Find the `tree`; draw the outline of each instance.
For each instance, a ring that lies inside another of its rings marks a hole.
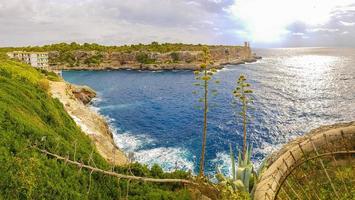
[[[233,91],[233,95],[236,101],[241,103],[241,110],[240,115],[242,116],[243,120],[243,150],[242,155],[244,160],[245,158],[247,147],[247,134],[246,130],[247,118],[248,104],[249,104],[253,103],[253,99],[250,95],[254,92],[250,89],[251,84],[250,84],[246,82],[246,78],[244,75],[240,75],[240,76],[237,81],[237,85],[235,89]]]
[[[148,54],[144,52],[140,52],[136,54],[136,59],[139,63],[144,64],[151,64],[155,62],[155,59],[150,58]]]
[[[175,52],[171,52],[173,53],[170,53],[170,57],[171,57],[173,62],[175,63],[179,61],[179,53]]]
[[[212,79],[212,77],[217,70],[213,67],[212,68],[211,55],[208,47],[204,47],[203,50],[203,62],[200,66],[200,70],[194,71],[195,77],[195,79],[199,81],[198,83],[195,83],[195,85],[202,88],[203,92],[202,98],[198,99],[200,100],[198,101],[203,103],[204,120],[203,121],[202,147],[201,152],[199,171],[199,175],[201,178],[204,174],[205,154],[207,135],[207,121],[208,105],[209,87],[209,83]],[[214,89],[212,92],[214,95],[216,92]],[[218,83],[218,81],[215,82]]]

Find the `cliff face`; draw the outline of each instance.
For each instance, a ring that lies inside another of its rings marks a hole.
[[[190,70],[198,69],[203,57],[202,51],[176,51],[164,53],[144,51],[124,52],[109,52],[83,51],[78,50],[71,52],[72,59],[68,62],[63,62],[59,59],[64,56],[59,52],[56,51],[50,52],[49,57],[50,58],[52,67],[59,69],[88,69],[92,70],[113,69],[125,69],[148,70],[167,70],[192,69]],[[251,51],[250,47],[228,46],[215,46],[210,48],[212,60],[213,60],[217,68],[221,68],[226,64],[237,64],[256,61],[257,57]]]
[[[90,102],[90,101],[96,94],[93,90],[88,87],[84,86],[75,86],[61,81],[59,82],[50,82],[50,92],[54,98],[56,98],[63,104],[64,108],[69,114],[84,133],[90,137],[97,150],[104,159],[108,162],[112,164],[121,165],[127,164],[127,159],[124,153],[116,146],[114,142],[112,133],[107,123],[103,117],[85,105]]]

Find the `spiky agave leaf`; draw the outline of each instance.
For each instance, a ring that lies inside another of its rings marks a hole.
[[[251,158],[252,146],[250,145],[248,146],[247,147],[247,153],[244,158],[242,156],[240,151],[239,150],[238,159],[238,163],[236,179],[241,181],[243,183],[244,189],[244,190],[249,192],[249,190],[250,182],[253,177],[253,166],[251,162]]]
[[[238,154],[238,166],[242,166],[242,160],[241,151],[239,151]]]
[[[247,165],[247,168],[246,166],[244,172],[243,177],[243,181],[242,181],[245,187],[245,190],[249,192],[249,185],[252,174],[252,165],[248,164],[250,165]]]
[[[252,146],[250,143],[248,147],[247,145],[247,163],[248,165],[251,164],[251,160]]]
[[[223,176],[223,175],[220,170],[218,166],[216,166],[216,176],[215,176],[217,180],[221,183],[227,181],[227,178]]]
[[[244,190],[245,187],[244,186],[243,182],[240,180],[235,180],[233,183],[234,187],[238,189],[240,191]]]

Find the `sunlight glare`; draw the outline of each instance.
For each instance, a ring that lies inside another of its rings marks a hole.
[[[310,26],[315,26],[325,24],[331,17],[332,13],[337,7],[351,4],[352,0],[285,0],[236,0],[234,4],[227,11],[236,19],[241,21],[248,31],[250,40],[260,42],[270,42],[280,40],[282,36],[283,36],[290,32],[286,28],[294,22],[300,22]]]

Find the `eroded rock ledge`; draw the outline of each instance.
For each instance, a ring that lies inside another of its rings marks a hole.
[[[85,105],[91,102],[92,99],[96,97],[96,92],[89,87],[87,86],[83,86],[71,85],[71,90],[74,96]]]
[[[81,128],[84,133],[89,136],[95,145],[97,150],[103,158],[105,158],[107,161],[116,165],[123,165],[128,163],[127,158],[124,153],[116,146],[114,142],[112,133],[105,119],[95,111],[89,107],[85,105],[91,101],[96,95],[96,94],[93,90],[86,86],[75,86],[70,84],[63,81],[58,82],[50,82],[50,91],[53,97],[58,99],[63,105],[65,109],[77,124]]]

